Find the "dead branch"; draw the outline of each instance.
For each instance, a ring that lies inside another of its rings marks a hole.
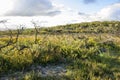
[[[34,26],[35,32],[35,38],[34,43],[37,44],[38,36],[38,32],[39,34],[38,29],[39,25],[38,27],[37,24],[33,21],[31,21]]]

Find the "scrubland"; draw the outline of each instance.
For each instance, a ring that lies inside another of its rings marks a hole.
[[[0,79],[4,79],[17,80],[15,79],[24,80],[57,80],[55,79],[62,80],[119,80],[120,78],[120,35],[119,37],[120,31],[120,22],[118,21],[114,21],[108,22],[110,21],[99,22],[95,21],[97,22],[82,23],[76,24],[63,25],[54,27],[45,28],[27,29],[23,30],[21,29],[15,30],[1,31],[0,34]],[[65,72],[63,75],[57,75],[57,72],[55,73],[56,75],[49,75],[53,73],[48,73],[48,75],[44,76],[43,77],[43,73],[30,69],[33,64],[36,68],[38,66],[42,66],[42,68],[49,66],[49,68],[52,66],[56,66],[61,65],[59,66],[64,68]],[[22,72],[25,74],[23,75],[21,74],[9,75],[17,72]]]

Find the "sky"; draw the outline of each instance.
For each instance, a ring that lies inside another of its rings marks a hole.
[[[5,25],[9,28],[17,28],[21,25],[22,25],[28,28],[32,28],[33,26],[32,22],[34,22],[38,25],[42,27],[48,27],[52,26],[68,24],[75,23],[86,22],[97,21],[114,20],[120,20],[120,0],[0,0],[0,30],[6,28]],[[3,23],[4,21],[8,21],[4,23],[6,24],[4,25]]]

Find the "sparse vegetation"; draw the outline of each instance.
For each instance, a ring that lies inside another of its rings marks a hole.
[[[11,74],[15,72],[20,71],[26,72],[28,68],[32,66],[33,65],[40,65],[44,66],[51,65],[56,65],[61,64],[65,65],[66,70],[67,70],[63,77],[58,75],[56,76],[44,76],[40,75],[36,72],[30,72],[21,77],[20,76],[19,73],[17,76],[21,78],[19,79],[22,80],[40,80],[38,79],[45,80],[57,80],[55,79],[62,80],[119,80],[120,78],[120,36],[118,35],[120,31],[119,32],[120,27],[120,23],[119,21],[115,21],[107,22],[109,21],[105,21],[103,22],[92,22],[88,23],[72,24],[54,27],[48,28],[41,28],[37,29],[35,26],[35,30],[33,29],[27,29],[23,31],[22,29],[15,30],[1,31],[0,34],[0,77],[1,77],[7,74]],[[13,76],[10,78],[14,80],[14,78]],[[39,29],[39,34],[38,32]]]

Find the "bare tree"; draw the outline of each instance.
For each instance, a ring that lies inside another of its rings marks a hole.
[[[37,44],[38,38],[38,32],[39,34],[38,30],[39,26],[37,25],[35,21],[31,21],[34,26],[35,32],[35,38],[34,43]]]
[[[0,23],[4,25],[5,27],[9,32],[9,40],[6,45],[4,45],[0,46],[0,50],[5,47],[11,44],[12,44],[12,30],[9,29],[5,23],[7,23],[7,20],[1,20]]]
[[[2,23],[9,32],[9,37],[10,35],[9,42],[8,40],[7,44],[3,45],[0,46],[0,50],[3,48],[8,47],[6,46],[14,45],[13,48],[9,49],[6,53],[9,51],[13,50],[14,48],[18,47],[17,43],[20,35],[20,33],[21,35],[24,29],[24,26],[22,25],[19,26],[17,30],[15,41],[14,43],[13,41],[12,30],[8,28],[6,24],[4,24],[8,21],[7,20],[3,20],[1,21],[0,22],[1,23]],[[25,46],[24,47],[25,49]]]

